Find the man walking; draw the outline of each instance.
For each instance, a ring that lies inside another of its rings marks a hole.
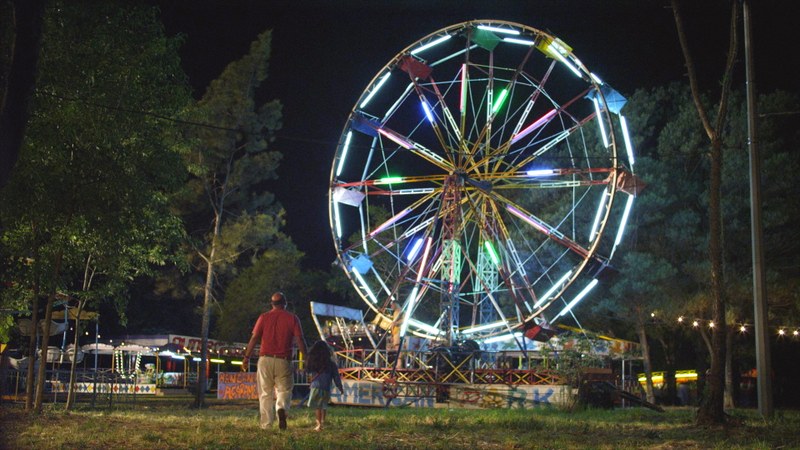
[[[306,354],[306,347],[298,316],[286,310],[287,301],[283,293],[277,292],[271,296],[272,309],[260,315],[256,323],[244,354],[242,370],[249,368],[249,359],[256,344],[260,343],[259,357],[257,365],[257,383],[259,395],[260,427],[265,430],[275,422],[276,409],[280,430],[286,429],[286,415],[291,403],[293,384],[293,369],[292,365],[293,343],[295,343],[302,354]]]

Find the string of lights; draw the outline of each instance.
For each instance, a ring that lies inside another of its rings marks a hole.
[[[705,327],[713,329],[716,325],[713,320],[698,318],[690,318],[687,316],[681,315],[675,320],[680,324],[687,325],[693,328]],[[790,325],[779,325],[777,326],[773,326],[775,330],[774,333],[780,337],[790,337],[800,339],[800,326]],[[751,323],[738,321],[733,321],[728,325],[737,327],[739,332],[744,334],[754,330],[755,325]],[[650,316],[655,318],[655,312]]]

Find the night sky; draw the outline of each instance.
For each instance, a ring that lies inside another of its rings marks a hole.
[[[287,211],[287,231],[307,257],[308,267],[325,269],[336,258],[327,215],[327,193],[331,164],[337,141],[355,101],[378,70],[406,46],[439,29],[469,20],[494,19],[516,22],[553,33],[568,44],[589,69],[627,97],[639,88],[647,88],[686,78],[669,0],[650,0],[428,1],[269,1],[209,1],[157,0],[168,35],[183,33],[186,38],[180,57],[198,99],[210,81],[216,78],[228,64],[244,55],[258,34],[268,29],[273,30],[272,56],[262,100],[280,99],[284,106],[284,125],[273,148],[285,154],[273,191]],[[787,11],[791,2],[753,1],[752,12],[757,87],[765,92],[779,88],[797,92],[800,82],[788,68],[800,66],[800,52],[792,50],[796,15]],[[709,0],[685,9],[690,42],[704,88],[716,89],[726,58],[730,10],[726,1]],[[744,53],[741,49],[734,87],[744,89]]]

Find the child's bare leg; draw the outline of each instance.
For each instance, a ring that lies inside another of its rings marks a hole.
[[[320,431],[323,427],[324,415],[324,411],[321,407],[316,410],[316,424],[315,431]]]

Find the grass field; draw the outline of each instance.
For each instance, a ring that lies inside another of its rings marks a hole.
[[[304,407],[293,408],[290,412],[289,429],[261,431],[257,422],[257,402],[231,403],[209,399],[205,409],[190,409],[191,399],[187,398],[149,399],[130,405],[118,405],[113,409],[89,409],[81,404],[75,411],[65,412],[60,404],[46,404],[41,415],[27,414],[19,404],[0,404],[0,449],[198,449],[417,449],[629,449],[796,449],[800,448],[800,411],[778,411],[773,421],[765,422],[752,410],[732,411],[729,426],[715,428],[696,427],[693,422],[694,409],[674,408],[662,413],[640,408],[605,410],[592,409],[568,412],[552,408],[531,410],[496,409],[492,410],[330,407],[326,430],[314,432],[314,411]]]

